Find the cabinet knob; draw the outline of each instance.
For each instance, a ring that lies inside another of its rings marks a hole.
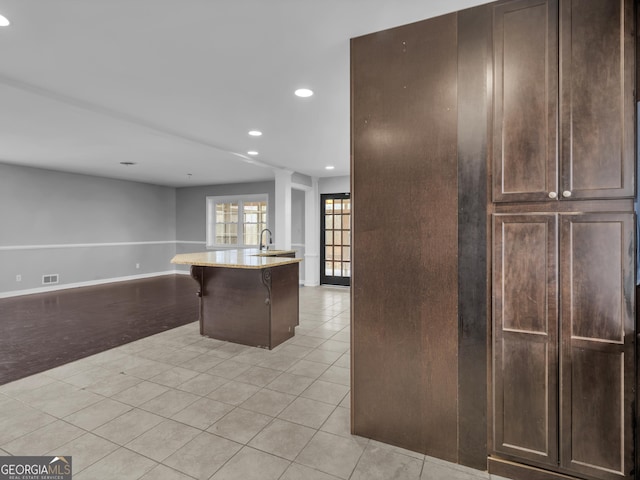
[[[555,199],[557,197],[557,193],[553,191],[551,192],[549,192],[548,197],[552,199]]]
[[[562,194],[564,198],[568,198],[571,197],[572,193],[570,192],[572,191],[567,190],[563,191],[563,194]]]

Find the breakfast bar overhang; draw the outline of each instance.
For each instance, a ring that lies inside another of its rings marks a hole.
[[[199,312],[200,334],[212,338],[257,347],[271,349],[294,336],[295,328],[299,323],[299,263],[302,259],[294,258],[295,252],[284,250],[262,252],[254,250],[236,250],[214,251],[175,255],[171,263],[191,265],[191,275],[199,286],[200,308]]]

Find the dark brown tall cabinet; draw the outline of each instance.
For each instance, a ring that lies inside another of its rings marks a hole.
[[[566,478],[559,475],[591,479],[632,478],[634,474],[635,334],[635,218],[632,199],[635,193],[633,0],[514,0],[493,6],[493,120],[491,157],[492,177],[492,377],[489,471],[517,478]]]

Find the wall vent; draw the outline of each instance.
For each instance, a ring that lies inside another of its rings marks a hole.
[[[58,284],[59,280],[59,275],[57,274],[50,274],[46,275],[43,275],[42,280],[42,284],[46,285],[57,284]]]

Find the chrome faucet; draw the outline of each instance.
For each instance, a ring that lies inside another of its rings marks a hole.
[[[261,231],[260,236],[260,244],[259,248],[261,252],[262,251],[264,246],[264,251],[268,250],[269,243],[272,243],[272,233],[268,228],[267,230],[266,228]],[[265,231],[269,233],[269,237],[268,242],[263,245],[262,241],[263,239],[263,235]]]

